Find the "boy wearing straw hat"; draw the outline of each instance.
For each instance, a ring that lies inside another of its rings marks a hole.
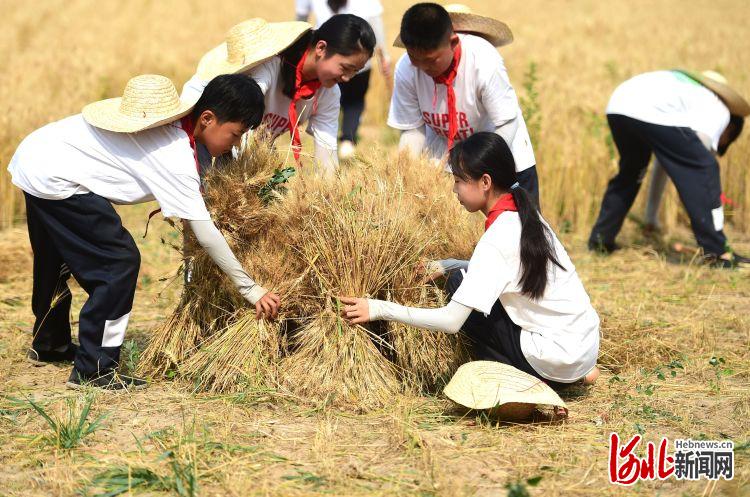
[[[225,153],[238,143],[243,133],[259,124],[263,111],[263,96],[254,80],[242,75],[221,76],[210,82],[197,103],[181,101],[171,81],[160,75],[143,75],[130,79],[122,97],[87,104],[82,113],[50,124],[33,132],[19,145],[8,167],[14,184],[24,191],[30,240],[34,255],[32,308],[36,319],[33,330],[33,342],[27,358],[37,365],[72,360],[75,365],[66,386],[77,389],[86,384],[109,390],[146,387],[144,380],[116,373],[120,352],[131,311],[140,263],[138,248],[112,205],[158,201],[164,216],[184,219],[217,265],[230,277],[242,294],[256,309],[257,316],[276,317],[280,299],[254,282],[244,270],[211,220],[201,194],[195,142],[203,144],[213,157]],[[69,316],[71,296],[67,283],[71,273],[89,296],[81,311],[79,323],[79,348],[72,343]]]
[[[747,259],[732,253],[723,230],[722,193],[718,163],[712,152],[722,156],[741,133],[745,116],[750,115],[750,105],[716,73],[700,74],[682,70],[648,72],[638,75],[618,86],[610,99],[606,112],[610,128],[620,156],[618,174],[610,180],[602,202],[600,213],[589,238],[589,248],[607,253],[616,249],[615,238],[638,192],[652,154],[672,179],[689,216],[696,240],[703,250],[706,261],[715,267],[730,268],[747,263]]]
[[[408,9],[402,18],[399,37],[393,45],[407,48],[407,53],[398,61],[395,71],[394,88],[387,125],[401,131],[399,148],[417,153],[425,151],[434,158],[443,159],[454,144],[480,131],[494,132],[502,137],[512,149],[519,175],[519,182],[538,200],[538,182],[533,149],[515,91],[509,80],[503,59],[495,48],[509,44],[514,39],[510,30],[503,22],[471,13],[467,6],[459,5],[444,7],[433,3],[419,3]]]

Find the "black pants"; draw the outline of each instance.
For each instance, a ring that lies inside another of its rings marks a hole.
[[[341,140],[347,140],[357,143],[357,133],[361,118],[365,105],[365,96],[369,87],[369,83],[371,70],[367,70],[357,74],[348,82],[339,84],[341,92],[340,102],[343,114]]]
[[[527,191],[535,201],[541,212],[539,194],[539,183],[536,166],[533,166],[517,173],[517,178],[519,185]]]
[[[491,308],[491,313],[487,316],[477,311],[472,311],[467,320],[462,327],[461,331],[468,339],[471,346],[472,360],[495,361],[510,365],[533,376],[542,380],[555,390],[566,388],[569,384],[552,381],[544,378],[536,372],[526,359],[521,348],[520,336],[522,331],[520,327],[511,320],[499,300]],[[463,279],[462,273],[457,270],[450,273],[447,280],[445,290],[450,298],[459,287]]]
[[[721,187],[718,163],[692,129],[655,125],[620,115],[608,115],[608,121],[620,158],[618,174],[610,180],[602,202],[601,210],[590,237],[589,244],[592,248],[600,246],[612,247],[625,218],[635,199],[646,172],[652,153],[656,156],[673,182],[687,211],[696,240],[707,255],[722,255],[726,250],[726,236],[714,224],[712,211],[721,207]]]
[[[108,200],[91,192],[61,200],[45,200],[25,194],[28,230],[33,253],[33,284],[32,309],[35,316],[33,348],[37,350],[49,350],[71,343],[71,331],[69,319],[71,299],[67,281],[71,273],[89,296],[79,315],[79,348],[75,361],[75,369],[85,377],[117,368],[122,343],[133,301],[140,264],[140,255],[132,237],[123,226],[120,218]]]

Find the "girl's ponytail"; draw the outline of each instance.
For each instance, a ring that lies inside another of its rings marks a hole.
[[[493,186],[499,190],[509,192],[513,197],[521,223],[520,250],[521,275],[519,279],[521,293],[534,300],[538,299],[543,295],[547,285],[549,263],[565,270],[556,257],[551,229],[543,221],[539,213],[536,203],[526,190],[517,183],[515,164],[511,150],[503,138],[492,132],[479,132],[456,144],[450,152],[450,161],[453,174],[460,178],[478,180],[485,174],[490,176]]]

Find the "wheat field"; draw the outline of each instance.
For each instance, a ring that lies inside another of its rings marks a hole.
[[[650,70],[679,67],[720,71],[740,93],[750,97],[750,9],[745,1],[516,1],[508,2],[466,1],[475,11],[505,20],[515,33],[514,44],[500,49],[525,111],[537,157],[544,214],[564,242],[602,319],[602,377],[594,389],[578,391],[565,398],[572,412],[567,423],[499,423],[479,413],[459,412],[442,396],[396,397],[391,407],[368,413],[346,412],[327,406],[311,408],[299,400],[261,389],[223,395],[196,393],[185,383],[159,381],[143,393],[90,397],[63,389],[68,368],[33,368],[22,360],[30,339],[31,254],[23,220],[23,201],[4,168],[20,140],[39,126],[77,112],[90,101],[119,95],[129,77],[146,72],[168,75],[179,88],[190,77],[201,54],[220,42],[229,26],[255,15],[274,21],[293,19],[293,0],[212,3],[193,0],[67,0],[1,0],[0,60],[5,61],[0,94],[0,230],[0,496],[92,495],[383,495],[438,496],[611,495],[739,496],[750,495],[750,318],[747,313],[750,284],[747,273],[711,270],[670,249],[671,241],[694,246],[685,213],[670,185],[661,214],[665,233],[659,241],[645,237],[638,228],[644,200],[641,195],[620,237],[625,249],[606,259],[587,252],[584,245],[608,179],[617,168],[603,110],[614,86],[630,76]],[[733,481],[643,482],[629,489],[607,483],[608,436],[613,430],[623,437],[732,439],[735,444],[735,475]],[[152,330],[163,323],[179,300],[177,233],[164,222],[154,222],[147,238],[141,238],[149,205],[118,209],[144,255],[135,305],[123,354],[125,365],[134,369]],[[730,243],[741,253],[750,253],[750,171],[750,133],[745,132],[721,161],[722,188],[738,205],[728,214]],[[374,72],[362,131],[363,148],[392,153],[398,136],[385,126],[389,92]],[[91,432],[69,449],[70,437],[58,428],[73,424],[89,404]],[[413,2],[384,0],[387,37],[394,39],[403,10]],[[82,290],[74,287],[74,319],[83,302]],[[59,422],[54,430],[33,404]],[[390,47],[394,62],[404,52]]]

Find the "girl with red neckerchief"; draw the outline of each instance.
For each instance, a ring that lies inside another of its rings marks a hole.
[[[543,380],[556,389],[581,380],[592,384],[598,375],[596,364],[599,346],[599,319],[565,249],[542,217],[528,192],[518,184],[513,154],[503,138],[493,132],[479,132],[456,144],[449,155],[455,181],[453,189],[462,205],[470,212],[482,211],[486,216],[485,232],[476,246],[470,261],[438,261],[435,265],[441,273],[449,272],[446,288],[451,300],[445,307],[434,309],[406,307],[390,302],[361,298],[342,297],[345,316],[353,325],[375,320],[392,320],[438,332],[463,333],[471,342],[472,360],[498,361],[507,364]]]

